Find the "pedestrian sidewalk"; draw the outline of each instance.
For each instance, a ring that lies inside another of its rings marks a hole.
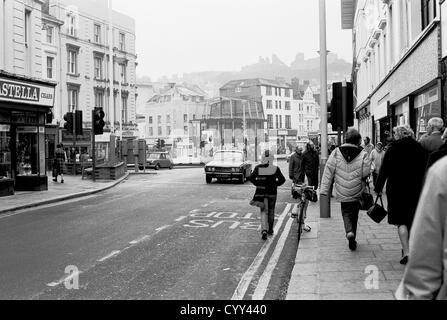
[[[312,231],[308,234],[303,234],[288,289],[287,300],[390,300],[395,299],[393,295],[403,277],[404,267],[399,262],[401,258],[401,247],[396,228],[388,224],[386,218],[380,225],[373,222],[367,215],[365,211],[360,211],[357,240],[358,244],[358,249],[352,253],[349,249],[345,234],[340,205],[332,197],[331,202],[331,218],[327,219],[320,218],[319,204],[312,204],[309,208],[306,223],[312,227]],[[379,282],[373,282],[374,276]]]
[[[14,196],[0,197],[0,215],[7,212],[20,210],[38,206],[90,195],[112,188],[129,177],[129,171],[121,178],[117,180],[98,180],[94,182],[90,179],[82,179],[80,175],[74,176],[64,175],[64,184],[60,184],[60,176],[57,183],[53,181],[50,173],[48,180],[48,191],[36,192],[16,192]]]

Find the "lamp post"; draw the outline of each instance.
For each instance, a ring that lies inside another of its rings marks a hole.
[[[319,0],[319,14],[320,36],[320,84],[321,98],[320,102],[321,112],[321,146],[320,169],[320,177],[322,176],[328,159],[328,125],[327,102],[327,55],[326,32],[326,0]],[[320,197],[320,218],[331,218],[330,205],[330,194]]]

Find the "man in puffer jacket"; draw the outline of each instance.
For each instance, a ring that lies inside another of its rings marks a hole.
[[[336,201],[341,202],[341,209],[345,226],[346,236],[349,242],[349,247],[353,252],[357,247],[356,237],[361,195],[366,185],[364,181],[370,173],[371,162],[367,153],[360,148],[361,140],[361,136],[357,130],[350,128],[346,134],[346,143],[334,151],[330,156],[327,162],[323,175],[320,194],[328,196],[331,185],[335,184]]]

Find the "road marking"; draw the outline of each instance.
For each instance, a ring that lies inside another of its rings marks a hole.
[[[119,250],[118,250],[111,252],[111,253],[104,257],[96,261],[100,262],[103,262],[117,255],[122,251]]]
[[[142,242],[150,237],[149,235],[146,235],[136,240],[134,240],[130,242],[129,243],[129,244],[134,245],[139,243]]]
[[[268,262],[264,272],[259,280],[255,291],[252,297],[252,300],[263,300],[266,293],[268,285],[270,281],[284,247],[286,241],[291,229],[293,221],[292,219],[289,219],[281,236],[269,261]]]
[[[258,254],[249,268],[242,277],[231,299],[232,300],[242,300],[254,276],[261,265],[263,260],[271,245],[275,236],[269,241],[265,242]],[[291,207],[291,203],[288,203],[285,208],[278,221],[274,229],[274,234],[276,235],[281,227],[283,223],[285,217],[289,211]]]
[[[47,284],[48,287],[54,287],[58,286],[63,283],[67,281],[70,281],[72,278],[77,277],[83,272],[79,271],[78,272],[74,272],[68,276],[61,279],[57,281]]]
[[[164,226],[163,226],[154,230],[156,230],[156,232],[159,232],[170,227],[172,225],[166,225]]]
[[[174,220],[177,222],[179,222],[185,219],[186,218],[188,217],[186,216],[181,216],[178,218]]]

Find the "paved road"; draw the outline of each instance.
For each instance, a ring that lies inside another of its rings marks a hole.
[[[287,187],[280,191],[277,207],[277,234],[266,242],[260,240],[258,212],[247,204],[254,191],[252,184],[215,183],[206,185],[202,168],[162,170],[159,175],[142,175],[134,176],[116,188],[100,194],[81,199],[20,212],[12,216],[0,217],[0,299],[232,299],[284,299],[296,252],[295,226],[288,216],[293,208]],[[78,274],[79,290],[68,290],[65,284],[76,284]],[[285,164],[280,164],[286,174]],[[76,269],[65,269],[73,265]]]

